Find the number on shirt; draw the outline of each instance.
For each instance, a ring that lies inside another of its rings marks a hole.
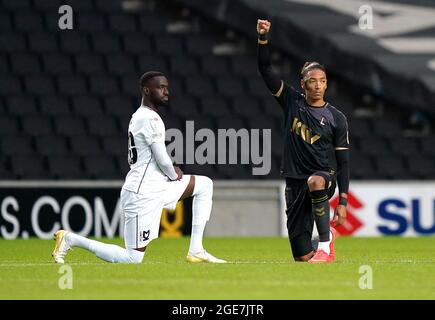
[[[128,144],[128,163],[131,165],[136,163],[137,161],[137,152],[134,140],[134,138],[131,132],[129,132],[128,137],[129,135]]]

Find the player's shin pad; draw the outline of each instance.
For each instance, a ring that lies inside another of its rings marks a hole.
[[[330,241],[329,231],[330,209],[328,199],[328,189],[323,190],[318,190],[310,192],[310,196],[312,200],[312,205],[313,213],[318,231],[319,235],[319,241],[321,242]]]

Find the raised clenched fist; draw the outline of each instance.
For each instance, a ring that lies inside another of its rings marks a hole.
[[[267,34],[269,32],[271,25],[270,21],[266,20],[257,19],[257,33],[263,35]]]

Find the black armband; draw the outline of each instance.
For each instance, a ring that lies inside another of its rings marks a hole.
[[[339,199],[339,203],[337,204],[347,206],[348,199],[344,197],[340,196]]]
[[[267,44],[268,42],[267,34],[258,34],[258,43],[261,44]]]

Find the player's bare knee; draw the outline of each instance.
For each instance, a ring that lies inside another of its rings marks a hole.
[[[323,177],[315,175],[313,175],[308,178],[307,183],[310,190],[311,191],[317,190],[321,190],[325,189],[325,180]]]

